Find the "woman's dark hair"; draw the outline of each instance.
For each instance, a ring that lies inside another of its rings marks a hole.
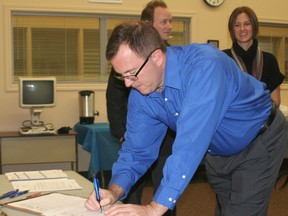
[[[250,8],[246,6],[242,6],[237,8],[231,13],[228,24],[228,28],[229,30],[230,36],[233,42],[236,42],[236,40],[234,32],[234,28],[237,17],[239,14],[244,13],[249,17],[253,30],[253,39],[257,39],[256,38],[259,32],[259,26],[258,19],[254,11]]]
[[[110,61],[117,53],[121,45],[128,45],[131,50],[139,57],[146,58],[150,53],[152,51],[158,48],[165,52],[166,48],[163,41],[160,36],[157,30],[152,26],[151,22],[145,21],[140,21],[136,22],[124,23],[115,27],[108,41],[106,49],[106,58]]]

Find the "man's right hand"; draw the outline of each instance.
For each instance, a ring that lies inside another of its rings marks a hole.
[[[117,202],[120,197],[123,196],[124,192],[120,186],[118,185],[114,185],[110,186],[109,190],[103,189],[100,188],[99,191],[101,199],[100,204],[97,202],[95,191],[91,192],[91,193],[88,199],[86,200],[85,205],[86,208],[92,211],[99,211],[100,209],[100,205],[105,208],[104,209],[110,206],[116,202]]]

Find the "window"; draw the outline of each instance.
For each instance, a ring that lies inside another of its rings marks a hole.
[[[15,83],[19,76],[55,76],[60,83],[73,82],[77,83],[90,82],[106,82],[111,68],[105,58],[105,50],[108,39],[113,29],[116,25],[125,21],[139,20],[139,16],[132,16],[96,14],[49,13],[25,12],[12,12],[13,45],[12,60],[13,70],[12,79]],[[174,45],[180,45],[189,43],[189,34],[190,18],[173,17],[173,34],[170,43]]]
[[[259,45],[263,50],[271,53],[274,54],[277,59],[279,66],[280,70],[285,76],[285,83],[288,83],[288,25],[265,23],[260,23],[258,41],[259,39]]]

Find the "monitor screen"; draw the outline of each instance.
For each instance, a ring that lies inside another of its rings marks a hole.
[[[19,80],[19,91],[20,107],[27,108],[48,107],[52,107],[56,105],[55,98],[56,100],[56,78],[54,77],[40,77],[36,78],[20,77]]]

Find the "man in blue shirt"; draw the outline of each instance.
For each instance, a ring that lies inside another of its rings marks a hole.
[[[172,154],[167,160],[163,169],[163,179],[150,204],[144,206],[136,205],[116,205],[105,211],[105,215],[161,215],[169,209],[173,209],[193,176],[205,153],[207,177],[212,188],[217,196],[216,215],[266,215],[272,190],[288,143],[288,125],[282,113],[274,107],[265,85],[246,73],[242,72],[231,58],[211,45],[205,45],[193,44],[180,47],[165,47],[157,31],[147,21],[120,25],[115,28],[107,45],[106,56],[117,72],[124,80],[127,87],[132,87],[128,104],[128,111],[125,140],[119,153],[119,160],[113,165],[112,176],[108,190],[100,189],[101,206],[105,206],[125,197],[134,183],[140,178],[157,158],[161,142],[168,127],[176,131],[176,137],[173,145]],[[96,193],[92,192],[85,205],[89,210],[99,210],[99,204],[94,197]]]

